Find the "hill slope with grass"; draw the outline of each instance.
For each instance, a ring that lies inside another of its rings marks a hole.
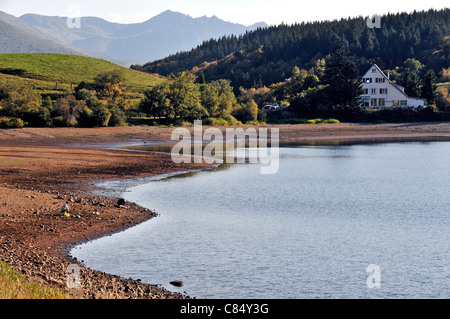
[[[100,59],[81,56],[60,54],[30,53],[0,54],[0,127],[47,126],[121,126],[126,125],[126,119],[133,115],[146,91],[156,86],[164,80],[161,76],[137,71]]]
[[[81,56],[64,54],[28,53],[5,53],[0,55],[0,79],[6,79],[10,81],[28,82],[38,88],[48,86],[64,88],[68,88],[76,86],[81,82],[92,82],[97,75],[103,72],[119,70],[122,73],[126,81],[128,88],[131,92],[139,93],[146,89],[155,85],[161,81],[161,77],[156,75],[135,71],[104,60]]]

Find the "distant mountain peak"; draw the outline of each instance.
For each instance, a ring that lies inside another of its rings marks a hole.
[[[82,17],[82,27],[71,29],[67,27],[65,17],[53,17],[34,14],[26,14],[18,18],[22,23],[27,25],[46,38],[63,45],[90,51],[122,60],[136,61],[132,63],[144,63],[163,58],[178,52],[191,50],[203,42],[210,39],[233,35],[241,35],[248,31],[252,31],[257,28],[253,26],[248,27],[244,25],[225,21],[214,15],[210,17],[205,16],[198,18],[194,18],[188,15],[168,9],[148,20],[141,23],[123,24],[110,22],[101,18],[91,17]]]

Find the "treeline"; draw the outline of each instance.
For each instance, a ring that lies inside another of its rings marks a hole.
[[[24,126],[43,127],[59,127],[82,126],[90,127],[97,126],[120,126],[125,125],[127,117],[126,111],[131,109],[133,103],[125,98],[126,88],[125,81],[122,73],[118,71],[111,71],[98,74],[93,83],[81,82],[73,92],[54,100],[49,96],[43,97],[31,85],[18,82],[0,82],[0,127],[14,127],[19,128]]]
[[[362,84],[355,59],[351,56],[345,44],[338,44],[327,58],[318,60],[314,66],[307,70],[294,67],[289,78],[282,82],[266,87],[246,89],[241,87],[236,96],[229,80],[217,80],[206,83],[199,81],[195,74],[182,72],[177,75],[171,75],[160,84],[147,91],[144,98],[140,103],[139,112],[154,119],[164,119],[165,123],[176,123],[181,124],[202,118],[208,125],[270,122],[275,123],[317,123],[329,118],[341,121],[375,122],[380,121],[416,121],[449,119],[450,102],[437,90],[436,77],[432,69],[424,73],[423,66],[418,60],[408,59],[403,62],[401,67],[391,70],[393,79],[405,87],[405,91],[412,96],[426,99],[426,108],[419,109],[405,108],[393,108],[375,111],[361,107]],[[262,110],[265,104],[273,105],[278,103],[282,106],[275,110]]]
[[[127,86],[122,73],[118,71],[103,72],[97,75],[93,82],[82,82],[72,91],[56,99],[47,96],[43,98],[32,86],[15,82],[0,81],[0,127],[13,127],[34,126],[41,127],[64,126],[83,126],[87,127],[120,126],[125,125],[129,122],[137,124],[158,125],[186,124],[201,118],[205,124],[220,125],[258,124],[263,122],[276,123],[318,123],[329,118],[340,121],[373,122],[381,121],[390,122],[434,120],[450,120],[450,100],[437,89],[435,72],[431,69],[427,70],[417,59],[406,59],[400,66],[390,71],[391,77],[404,87],[408,95],[425,98],[427,107],[423,109],[395,108],[375,111],[362,108],[360,99],[361,89],[360,73],[356,63],[345,44],[338,44],[326,59],[318,59],[312,67],[306,70],[295,66],[290,72],[290,76],[283,81],[267,87],[253,88],[248,89],[240,87],[237,95],[230,80],[222,79],[206,82],[199,79],[195,74],[183,72],[167,77],[154,86],[147,89],[139,99],[127,99]],[[267,104],[280,104],[282,108],[267,111],[261,107]]]
[[[25,126],[36,127],[92,127],[123,126],[137,118],[145,121],[140,124],[161,125],[185,124],[196,119],[204,120],[205,124],[218,125],[238,125],[242,123],[258,123],[265,120],[265,114],[252,99],[241,100],[236,97],[228,80],[220,80],[205,84],[197,83],[195,75],[182,73],[176,76],[169,76],[153,87],[146,90],[140,99],[127,99],[127,86],[122,73],[118,71],[101,72],[92,82],[81,82],[73,91],[53,100],[49,94],[44,97],[30,85],[22,82],[14,82],[0,81],[0,128],[20,128]]]
[[[195,71],[200,81],[208,82],[220,79],[229,79],[236,92],[240,88],[256,88],[266,86],[283,81],[291,75],[291,70],[296,66],[302,69],[309,69],[319,60],[327,57],[338,43],[342,43],[354,58],[359,71],[363,72],[371,62],[375,62],[383,69],[392,69],[400,65],[408,58],[415,58],[425,65],[425,69],[432,69],[438,77],[443,69],[450,68],[450,44],[449,40],[450,28],[450,9],[445,9],[408,13],[389,14],[381,16],[381,28],[369,28],[365,18],[352,18],[330,21],[273,26],[252,31],[240,36],[229,36],[206,41],[193,50],[176,54],[141,66],[136,65],[131,68],[151,73],[157,73],[165,76],[184,71]]]
[[[260,109],[253,99],[247,99],[244,101],[238,101],[228,80],[221,80],[213,81],[207,84],[200,84],[196,82],[196,76],[192,74],[182,73],[176,75],[171,75],[160,84],[145,92],[144,96],[139,105],[139,111],[144,115],[159,121],[158,123],[182,124],[190,122],[196,119],[200,119],[204,120],[205,124],[218,125],[235,125],[243,123],[256,123],[265,119],[265,113]]]

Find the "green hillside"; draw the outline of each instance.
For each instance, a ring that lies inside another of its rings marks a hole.
[[[104,60],[81,56],[61,54],[29,53],[5,53],[0,55],[0,77],[7,78],[12,81],[11,75],[15,77],[17,81],[26,81],[37,86],[48,84],[53,86],[57,84],[61,87],[66,87],[75,86],[82,82],[92,82],[99,73],[116,70],[121,70],[126,80],[127,85],[130,91],[135,92],[140,92],[160,82],[161,78],[156,75],[140,72],[123,67]]]

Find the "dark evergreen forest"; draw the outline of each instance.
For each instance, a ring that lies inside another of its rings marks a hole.
[[[394,69],[410,57],[424,64],[423,72],[432,69],[438,77],[443,70],[450,67],[450,26],[449,21],[450,9],[445,9],[382,15],[380,28],[367,26],[367,17],[349,18],[337,20],[273,26],[252,31],[239,36],[228,36],[206,41],[191,51],[178,53],[161,60],[150,62],[142,66],[136,65],[131,68],[151,73],[157,73],[165,76],[184,71],[195,72],[199,81],[208,82],[220,79],[228,79],[236,90],[240,87],[247,88],[256,88],[280,82],[292,76],[292,72],[295,67],[308,70],[316,65],[318,60],[326,58],[330,55],[338,43],[344,46],[353,57],[360,72],[363,73],[370,63],[375,62],[383,69]]]

